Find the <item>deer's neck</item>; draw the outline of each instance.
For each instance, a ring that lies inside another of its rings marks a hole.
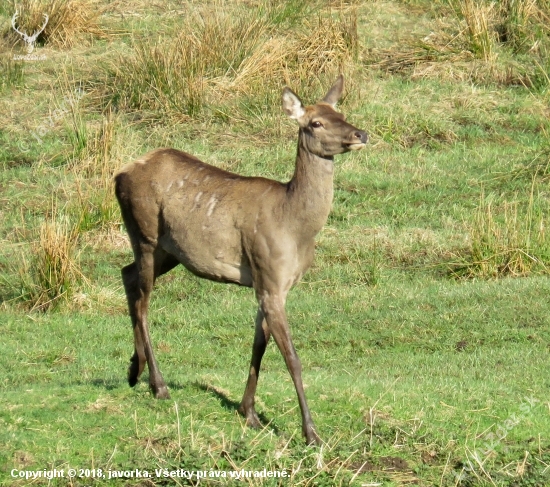
[[[287,187],[287,209],[290,219],[295,222],[297,230],[307,237],[313,237],[319,232],[326,222],[332,205],[333,195],[333,174],[334,170],[332,157],[325,158],[313,154],[306,149],[303,140],[304,135],[300,129],[298,147],[294,174]]]

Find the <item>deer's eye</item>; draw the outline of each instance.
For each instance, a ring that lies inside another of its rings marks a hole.
[[[317,121],[313,121],[311,124],[312,127],[315,128],[319,128],[323,126],[323,124],[321,122]]]

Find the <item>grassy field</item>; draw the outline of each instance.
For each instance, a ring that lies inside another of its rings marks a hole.
[[[550,3],[546,0],[508,0],[496,3],[468,0],[277,1],[273,0],[110,2],[99,0],[11,0],[0,4],[0,352],[0,485],[119,485],[474,486],[550,486],[550,141]],[[371,135],[367,149],[336,158],[334,210],[318,238],[315,265],[289,295],[287,310],[314,420],[324,446],[305,447],[294,387],[276,345],[267,347],[256,403],[265,428],[250,430],[236,411],[244,389],[251,350],[256,304],[251,290],[199,280],[180,267],[158,280],[150,310],[152,339],[172,400],[156,401],[149,392],[146,377],[132,390],[125,378],[134,343],[119,271],[133,258],[114,196],[112,175],[121,166],[153,148],[169,145],[227,170],[288,181],[293,172],[297,127],[280,110],[281,87],[289,84],[308,104],[318,100],[341,71],[346,77],[346,94],[339,107],[352,123]],[[10,23],[17,6],[17,28],[31,34],[50,17],[31,54]],[[25,479],[22,474],[63,470],[64,478]],[[285,477],[267,477],[267,472],[284,472]]]

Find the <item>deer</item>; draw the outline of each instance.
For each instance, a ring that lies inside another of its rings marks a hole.
[[[48,14],[43,14],[44,22],[42,26],[30,36],[23,32],[17,29],[16,25],[16,21],[20,13],[16,11],[12,18],[12,27],[22,38],[26,44],[26,49],[28,54],[32,53],[34,49],[34,44],[39,36],[44,30],[48,22],[49,18]]]
[[[134,334],[134,351],[128,371],[129,386],[135,386],[147,363],[149,371],[149,386],[156,399],[170,399],[169,392],[154,355],[147,318],[151,293],[156,279],[180,264],[201,278],[253,288],[258,304],[250,365],[244,393],[238,411],[246,420],[247,425],[254,428],[263,427],[255,408],[255,396],[262,358],[271,335],[280,351],[295,387],[301,412],[302,432],[308,445],[322,444],[313,422],[304,391],[301,362],[293,343],[285,310],[287,293],[302,277],[313,262],[316,236],[327,221],[333,200],[334,155],[362,149],[368,141],[368,133],[353,126],[335,108],[344,90],[344,76],[340,75],[322,100],[311,106],[304,106],[300,98],[288,86],[282,90],[282,107],[287,116],[298,123],[298,147],[293,177],[287,184],[261,177],[242,176],[205,163],[194,156],[172,148],[156,149],[121,168],[115,175],[115,192],[134,255],[134,262],[122,268],[121,272]]]

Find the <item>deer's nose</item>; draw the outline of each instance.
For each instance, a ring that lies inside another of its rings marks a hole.
[[[361,143],[365,144],[367,142],[368,138],[368,136],[366,132],[364,131],[358,130],[353,134],[356,139],[358,139]]]

